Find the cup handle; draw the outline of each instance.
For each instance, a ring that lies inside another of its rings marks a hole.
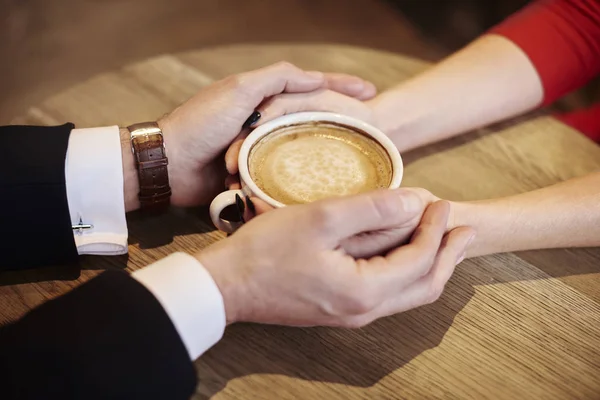
[[[220,217],[221,212],[227,207],[236,204],[236,195],[238,195],[242,198],[244,198],[244,193],[240,190],[229,190],[219,194],[219,195],[214,198],[210,205],[209,210],[210,217],[214,225],[220,230],[227,233],[232,233],[242,225],[242,221],[231,221],[225,220]]]

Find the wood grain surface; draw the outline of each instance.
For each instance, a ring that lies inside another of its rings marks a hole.
[[[243,324],[228,327],[225,338],[196,362],[200,381],[195,398],[239,399],[600,399],[600,249],[536,251],[488,256],[462,262],[438,303],[381,320],[359,330],[319,328],[301,329]],[[425,63],[395,54],[338,45],[245,45],[215,48],[158,57],[96,77],[48,99],[13,122],[18,123],[53,124],[71,120],[81,127],[130,123],[151,119],[166,113],[207,84],[226,75],[260,67],[284,59],[305,68],[353,73],[370,79],[382,90],[428,67]],[[532,116],[406,154],[405,186],[423,186],[438,195],[453,200],[481,199],[527,191],[591,172],[600,168],[600,148],[573,130],[546,116]],[[18,317],[31,308],[72,288],[108,268],[134,270],[175,251],[197,251],[224,237],[211,226],[205,209],[176,211],[156,219],[144,219],[137,215],[129,215],[130,241],[128,257],[85,257],[81,276],[50,280],[53,271],[3,274],[0,290],[0,320],[5,322]]]

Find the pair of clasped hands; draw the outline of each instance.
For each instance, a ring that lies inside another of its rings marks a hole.
[[[363,326],[378,318],[401,312],[436,301],[476,233],[470,227],[460,227],[449,230],[449,204],[424,190],[403,188],[330,199],[304,205],[290,206],[270,211],[266,204],[254,199],[256,215],[246,207],[245,218],[248,222],[233,235],[194,255],[210,273],[222,293],[228,323],[240,321],[297,326],[319,325],[353,327]],[[243,128],[246,121],[257,109],[262,116],[251,127],[258,126],[281,115],[301,111],[328,111],[324,105],[333,101],[344,102],[347,114],[377,126],[377,117],[373,105],[377,98],[374,85],[359,78],[347,75],[305,71],[287,63],[278,64],[229,77],[210,85],[159,121],[168,153],[173,205],[183,207],[207,204],[226,186],[234,187],[238,153],[241,143],[251,128]]]

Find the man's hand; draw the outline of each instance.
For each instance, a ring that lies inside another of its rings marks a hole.
[[[228,323],[240,321],[298,326],[322,325],[356,327],[365,325],[378,318],[407,310],[436,300],[474,237],[474,230],[465,226],[445,234],[449,210],[448,202],[437,202],[428,207],[424,214],[425,205],[418,195],[407,190],[380,191],[351,197],[331,199],[305,205],[287,207],[262,215],[243,227],[235,234],[197,255],[198,259],[211,274],[223,295]],[[396,247],[406,241],[406,231],[399,235],[380,235],[417,218],[423,214],[422,218],[408,245]],[[366,259],[357,257],[369,256],[383,254]]]
[[[242,131],[242,125],[259,105],[271,97],[283,93],[303,93],[324,89],[328,89],[360,99],[367,99],[373,97],[376,91],[372,84],[359,78],[343,74],[332,74],[304,71],[288,63],[280,63],[265,68],[228,77],[205,88],[192,98],[158,122],[163,132],[169,161],[169,177],[172,190],[171,204],[178,206],[191,206],[208,203],[222,189],[225,176],[225,168],[222,156],[227,148]],[[131,151],[127,147],[123,154],[130,158],[126,153]]]

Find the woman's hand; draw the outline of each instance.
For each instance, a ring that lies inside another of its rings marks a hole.
[[[419,188],[402,188],[393,190],[399,193],[405,193],[409,196],[419,199],[422,207],[409,218],[404,219],[402,223],[398,223],[386,228],[373,232],[369,235],[368,240],[351,238],[345,243],[347,251],[354,256],[363,257],[374,255],[373,249],[384,247],[390,243],[405,243],[411,236],[421,220],[425,209],[430,205],[441,199],[425,189]],[[245,221],[249,221],[255,217],[275,209],[267,203],[256,197],[249,198],[247,197],[244,201],[243,209],[239,210]],[[448,231],[456,227],[454,220],[454,212],[453,207],[450,208],[448,222]],[[230,185],[234,188],[240,188],[238,183]]]
[[[284,93],[272,97],[260,105],[257,109],[261,115],[260,120],[251,127],[255,128],[278,117],[289,114],[306,111],[320,111],[335,112],[356,118],[377,126],[370,101],[361,101],[371,97],[365,96],[347,96],[339,91],[334,91],[330,89],[321,89],[306,93]],[[238,157],[241,146],[249,131],[246,131],[235,140],[225,155],[227,171],[232,176],[238,173]],[[235,178],[228,178],[227,185],[231,188],[237,187]],[[374,90],[366,90],[367,95],[376,94]]]
[[[214,83],[203,89],[196,95],[159,121],[163,133],[169,161],[169,176],[172,192],[171,203],[177,206],[192,206],[207,203],[222,190],[225,176],[225,169],[222,155],[228,147],[241,132],[243,124],[254,111],[264,102],[274,96],[282,94],[295,94],[328,91],[342,93],[358,99],[366,99],[375,96],[375,86],[359,78],[343,74],[331,74],[312,71],[304,71],[288,63],[280,63],[265,68],[232,76]]]

